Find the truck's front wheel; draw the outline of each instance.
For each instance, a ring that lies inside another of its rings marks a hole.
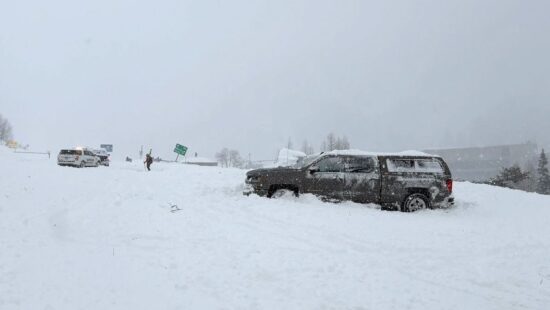
[[[270,198],[274,198],[291,197],[291,196],[298,197],[299,193],[297,189],[293,189],[288,187],[274,187],[272,188],[271,188],[268,194],[269,199]]]

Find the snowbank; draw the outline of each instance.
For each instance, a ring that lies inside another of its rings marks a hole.
[[[292,150],[286,148],[282,148],[279,152],[277,160],[275,164],[275,166],[291,166],[295,165],[298,160],[306,156],[306,154],[300,151]]]
[[[22,157],[0,150],[0,309],[399,309],[546,309],[550,303],[550,197],[488,186],[456,182],[457,207],[449,210],[428,210],[411,214],[380,211],[377,207],[348,203],[334,204],[324,203],[312,196],[274,200],[240,194],[245,171],[236,169],[208,168],[172,163],[154,163],[149,173],[138,163],[113,162],[111,167],[77,169],[57,166],[54,158]]]
[[[202,157],[188,157],[190,158],[185,158],[184,162],[193,163],[217,163],[217,161],[208,158]]]

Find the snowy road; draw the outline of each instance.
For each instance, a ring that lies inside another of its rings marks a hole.
[[[411,214],[381,211],[375,207],[349,203],[336,204],[324,203],[311,196],[274,200],[240,195],[245,172],[241,170],[154,163],[153,171],[146,173],[140,164],[115,163],[110,167],[79,169],[59,167],[51,160],[18,156],[0,148],[0,309],[368,309],[550,309],[550,197],[468,183],[455,183],[456,208],[448,210],[428,210]]]

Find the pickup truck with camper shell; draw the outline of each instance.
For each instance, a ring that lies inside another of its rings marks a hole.
[[[453,182],[450,170],[445,162],[441,157],[414,151],[395,153],[373,153],[360,151],[349,150],[345,151],[333,151],[305,157],[292,167],[282,167],[251,170],[246,175],[244,195],[253,194],[274,198],[289,194],[298,195],[307,193],[319,196],[326,200],[335,201],[349,200],[354,202],[379,204],[384,210],[398,210],[408,212],[429,208],[443,208],[452,206],[454,202],[452,191]]]

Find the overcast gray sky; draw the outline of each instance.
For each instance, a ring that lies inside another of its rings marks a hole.
[[[392,150],[524,142],[530,140],[550,146],[550,1],[510,0],[405,1],[133,1],[99,0],[91,1],[2,1],[0,5],[0,112],[12,122],[17,140],[38,149],[52,149],[67,146],[113,143],[118,154],[135,156],[140,145],[153,148],[155,155],[170,156],[175,142],[183,143],[201,155],[210,157],[223,146],[239,149],[244,156],[251,152],[256,159],[270,158],[291,136],[296,146],[306,137],[317,149],[329,131],[348,136],[354,148],[369,150]]]

